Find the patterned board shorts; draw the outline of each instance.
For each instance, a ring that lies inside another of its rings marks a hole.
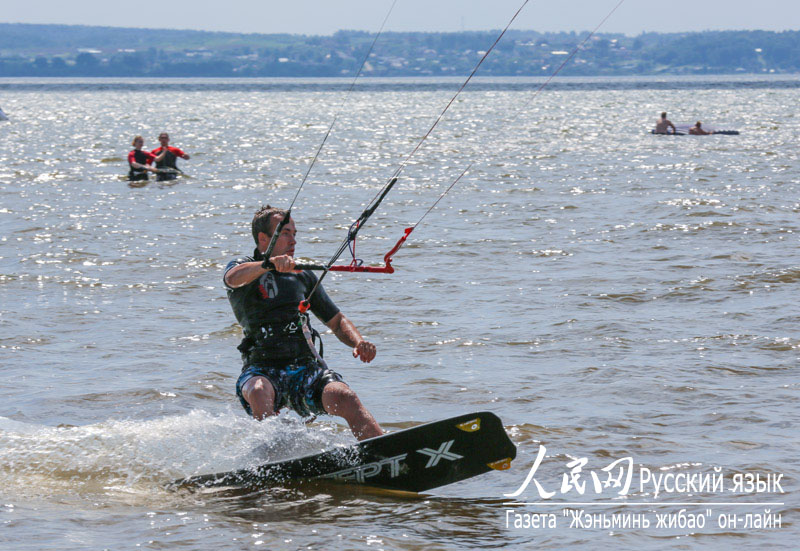
[[[288,407],[303,417],[326,413],[322,403],[322,391],[327,384],[334,382],[343,382],[342,376],[313,360],[309,360],[302,365],[294,364],[286,366],[249,365],[244,368],[236,383],[236,393],[244,409],[252,416],[252,410],[242,394],[242,388],[247,381],[253,377],[260,376],[265,377],[272,385],[275,392],[275,401],[274,410],[276,414],[282,407]]]

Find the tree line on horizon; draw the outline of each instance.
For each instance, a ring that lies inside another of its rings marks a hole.
[[[374,36],[365,31],[341,31],[328,36],[276,34],[244,34],[199,31],[0,23],[0,77],[338,77],[354,75]],[[644,33],[634,37],[603,32],[592,37],[560,74],[578,76],[722,74],[743,73],[800,73],[800,31],[707,31],[687,33]],[[364,76],[460,76],[469,72],[499,31],[466,31],[462,32],[384,32],[364,68]],[[586,36],[586,32],[539,33],[535,31],[510,30],[481,68],[482,76],[542,76],[551,74]]]

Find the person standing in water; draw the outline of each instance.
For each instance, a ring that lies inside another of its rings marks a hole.
[[[143,150],[144,140],[142,136],[135,136],[132,142],[133,150],[128,153],[129,170],[128,177],[130,181],[148,181],[148,172],[158,173],[158,169],[151,166],[154,161],[157,163],[163,160],[165,152],[158,155]]]
[[[167,132],[162,132],[158,137],[161,146],[151,152],[155,155],[165,154],[162,160],[156,162],[156,168],[161,169],[169,169],[159,173],[157,177],[158,181],[174,180],[181,171],[177,168],[176,161],[178,157],[189,161],[190,156],[177,147],[168,146],[170,139]]]

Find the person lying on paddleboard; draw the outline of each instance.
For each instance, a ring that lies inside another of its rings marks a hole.
[[[673,135],[677,131],[675,126],[671,121],[667,119],[667,113],[662,111],[661,115],[661,119],[657,121],[654,133],[659,134],[669,134],[668,130],[671,126]]]
[[[713,132],[704,130],[701,125],[701,121],[697,121],[695,126],[690,128],[688,132],[691,135],[708,135],[713,134]]]
[[[143,150],[144,140],[142,136],[135,136],[132,142],[133,150],[128,153],[128,160],[130,168],[128,175],[130,181],[148,181],[148,172],[158,173],[157,169],[151,166],[153,161],[158,162],[163,160],[164,154],[158,155]]]
[[[157,169],[170,169],[159,173],[157,177],[158,181],[174,180],[180,172],[176,165],[176,161],[178,157],[189,160],[190,156],[177,147],[169,146],[169,134],[163,131],[158,137],[161,146],[151,152],[156,156],[163,152],[165,154],[164,158],[156,163]]]
[[[264,255],[270,244],[273,232],[287,212],[267,205],[256,212],[251,224],[252,234],[257,246],[252,256],[234,259],[225,267],[224,282],[232,309],[244,332],[244,338],[239,347],[243,361],[243,370],[236,383],[236,393],[247,413],[260,420],[276,414],[282,407],[289,407],[303,417],[324,413],[343,417],[358,440],[382,435],[383,431],[352,389],[344,382],[339,374],[329,369],[315,347],[314,341],[319,335],[309,324],[309,315],[298,312],[298,307],[315,285],[318,277],[310,271],[295,271],[296,226],[291,218],[278,237],[269,259],[275,269],[264,268]],[[309,299],[311,310],[334,334],[344,344],[353,348],[353,355],[368,364],[376,355],[376,345],[364,339],[355,326],[339,309],[320,285]]]

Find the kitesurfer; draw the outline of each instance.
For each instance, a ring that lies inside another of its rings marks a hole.
[[[164,152],[158,155],[143,150],[144,140],[142,136],[135,136],[132,142],[133,150],[128,153],[128,160],[130,168],[128,176],[130,181],[148,181],[148,172],[158,173],[158,169],[151,166],[154,161],[158,162],[164,159]]]
[[[239,347],[243,360],[243,368],[236,385],[236,391],[242,405],[249,414],[260,420],[275,414],[283,407],[289,407],[302,416],[325,413],[342,417],[347,421],[354,435],[360,440],[381,435],[383,431],[352,389],[344,382],[339,374],[329,369],[316,350],[314,340],[318,333],[310,327],[308,315],[298,312],[298,304],[305,299],[317,282],[317,276],[310,271],[295,271],[296,226],[291,217],[279,234],[269,259],[274,269],[265,267],[264,255],[270,244],[273,233],[287,212],[267,205],[256,211],[251,226],[252,234],[257,246],[252,256],[238,258],[228,263],[224,275],[224,282],[232,309],[244,332],[244,339]],[[363,338],[358,330],[319,286],[309,299],[310,309],[334,334],[344,344],[353,348],[353,355],[368,364],[376,355],[376,346]]]
[[[165,152],[164,158],[156,163],[156,167],[160,169],[168,169],[159,173],[157,177],[157,181],[174,180],[180,171],[177,167],[176,162],[178,157],[189,160],[190,156],[177,147],[168,146],[170,139],[167,132],[162,132],[158,137],[161,146],[151,152],[155,155]]]
[[[672,130],[672,134],[677,132],[676,128],[672,122],[667,119],[667,113],[662,111],[661,115],[661,119],[657,121],[656,126],[654,132],[656,134],[669,134],[668,130],[671,126]]]
[[[701,121],[697,121],[695,125],[689,129],[688,133],[691,135],[708,135],[713,134],[713,132],[704,130],[701,125]]]

